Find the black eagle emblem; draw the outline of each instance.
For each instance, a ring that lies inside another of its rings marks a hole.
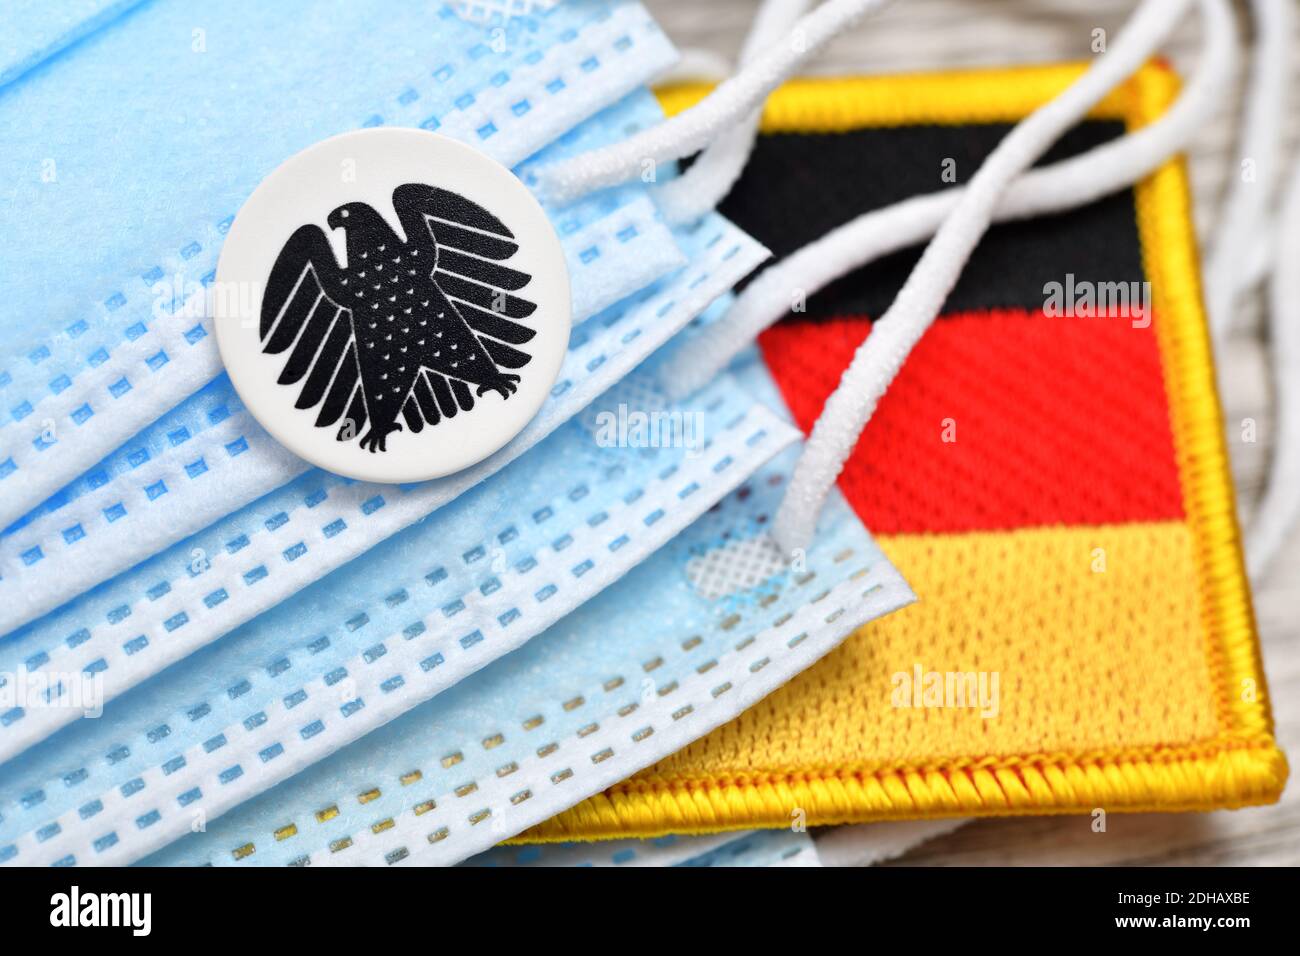
[[[521,376],[502,370],[523,368],[531,359],[520,347],[533,338],[536,331],[521,322],[535,311],[536,304],[511,294],[527,285],[532,276],[501,264],[519,250],[513,234],[490,212],[454,192],[414,183],[396,187],[391,200],[406,239],[401,238],[371,206],[358,202],[341,205],[326,218],[331,229],[345,229],[347,268],[341,268],[323,230],[311,223],[298,228],[285,243],[271,271],[261,309],[260,337],[265,354],[289,353],[277,383],[300,388],[294,407],[305,411],[319,406],[315,427],[338,426],[337,441],[349,441],[360,435],[361,448],[384,453],[388,434],[402,429],[399,417],[414,434],[473,408],[477,399],[492,391],[507,399],[516,391]]]

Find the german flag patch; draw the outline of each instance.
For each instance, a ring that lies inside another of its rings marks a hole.
[[[1212,809],[1270,802],[1279,796],[1288,770],[1275,741],[1242,559],[1200,287],[1184,167],[1174,160],[1129,190],[1068,213],[995,226],[982,241],[943,309],[886,394],[840,478],[841,491],[919,595],[919,603],[864,628],[824,660],[714,734],[531,831],[533,839],[583,839],[926,817],[1064,812]],[[968,179],[1014,123],[1064,90],[1085,68],[1070,66],[791,82],[769,98],[753,159],[720,210],[783,257],[861,213]],[[759,340],[764,361],[800,427],[810,429],[872,323],[889,305],[920,253],[912,248],[876,261],[806,299]],[[1043,160],[1076,154],[1159,118],[1177,93],[1169,69],[1153,63],[1111,94]],[[705,94],[704,88],[674,88],[661,93],[667,112],[679,111]]]

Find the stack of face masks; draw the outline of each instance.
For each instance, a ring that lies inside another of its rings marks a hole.
[[[246,194],[283,158],[328,135],[369,124],[416,126],[455,137],[510,165],[527,185],[541,164],[624,138],[659,117],[642,84],[671,60],[672,50],[637,3],[572,2],[482,24],[443,10],[342,3],[100,4],[86,22],[41,30],[43,6],[21,6],[32,40],[0,67],[0,120],[10,135],[0,163],[17,190],[7,212],[0,461],[0,755],[0,861],[18,864],[125,864],[162,849],[161,862],[458,862],[564,809],[720,725],[823,654],[863,622],[912,598],[851,513],[833,501],[815,544],[791,563],[764,536],[792,464],[794,431],[762,375],[725,376],[680,402],[660,390],[656,349],[680,350],[726,306],[719,299],[767,253],[718,215],[669,230],[639,182],[547,209],[569,260],[576,326],[561,373],[542,412],[504,449],[462,473],[408,487],[354,482],[311,468],[272,441],[245,410],[221,370],[203,301],[225,233]]]

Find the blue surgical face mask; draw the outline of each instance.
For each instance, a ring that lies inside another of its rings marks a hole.
[[[0,644],[0,674],[28,680],[38,674],[55,687],[61,675],[98,674],[106,695],[113,698],[279,602],[402,529],[457,500],[457,496],[527,452],[630,371],[764,257],[765,250],[720,218],[680,237],[692,263],[579,326],[550,403],[509,446],[479,465],[449,478],[403,487],[355,482],[314,469],[13,634]],[[55,705],[39,706],[39,701],[0,706],[0,758],[14,755],[81,715],[78,681],[62,680],[72,707],[61,697]],[[583,474],[574,464],[572,482],[599,481],[599,474]],[[529,457],[509,467],[525,476],[535,466]],[[228,445],[220,445],[215,453],[228,454]],[[204,392],[199,401],[218,400]]]
[[[806,831],[784,830],[766,830],[737,835],[731,834],[734,838],[708,850],[695,853],[676,865],[688,867],[749,867],[819,867],[823,866],[814,841]]]
[[[555,401],[515,444],[471,472],[402,493],[402,504],[372,518],[374,500],[382,490],[356,487],[326,520],[314,521],[326,508],[300,518],[315,502],[316,491],[300,494],[285,486],[307,467],[269,438],[245,411],[224,376],[202,389],[46,503],[0,540],[8,626],[50,608],[131,566],[137,571],[100,589],[87,607],[76,603],[8,640],[2,673],[22,674],[29,689],[42,679],[58,689],[60,675],[88,672],[112,697],[427,513],[522,453],[639,361],[758,261],[759,248],[738,235],[706,256],[698,268],[682,269],[685,253],[658,218],[639,185],[552,212],[555,225],[569,251],[577,320],[599,310],[598,318],[579,326]],[[536,165],[626,135],[660,115],[645,91],[629,95],[519,165],[518,174],[528,182]],[[74,716],[82,708],[21,706],[16,702],[0,715],[0,754],[16,753]],[[612,307],[611,302],[671,269],[675,274],[632,302]],[[284,489],[262,511],[241,506],[277,488]],[[186,534],[227,518],[196,541],[181,541]],[[592,22],[608,25],[624,8],[616,5]],[[333,530],[343,523],[356,529],[344,537]],[[286,546],[276,536],[299,535]],[[179,295],[167,308],[184,307]],[[290,572],[271,575],[277,564]],[[715,252],[738,253],[721,260]],[[326,484],[347,484],[326,476]]]
[[[303,473],[309,466],[274,441],[246,411],[224,374],[161,418],[0,535],[0,633],[9,631],[140,562]],[[575,322],[580,323],[684,264],[686,256],[640,184],[605,192],[550,214],[569,261]],[[643,89],[578,126],[516,169],[526,183],[538,164],[619,138],[661,118],[652,96]],[[176,284],[161,282],[163,319],[199,321],[203,297],[195,292],[186,300],[183,289],[198,282],[177,278]],[[194,319],[184,318],[184,310],[197,306]]]
[[[775,551],[763,532],[798,452],[786,452],[627,576],[525,645],[405,715],[256,799],[183,839],[159,858],[170,863],[327,864],[454,863],[499,842],[649,765],[726,721],[818,658],[862,622],[913,600],[911,593],[842,501],[833,501],[814,546],[793,565]],[[752,390],[773,403],[779,400],[758,363],[742,370],[746,386],[723,381],[712,388]]]
[[[99,720],[82,722],[76,735],[61,735],[11,761],[0,795],[6,810],[0,846],[10,846],[13,862],[127,863],[279,782],[522,645],[630,570],[796,437],[796,431],[725,379],[675,409],[666,403],[646,435],[608,427],[628,407],[643,409],[653,401],[653,381],[643,373],[632,377],[587,413],[557,431],[528,456],[526,468],[508,468],[430,516],[208,648],[171,667],[163,681],[113,703]]]
[[[25,38],[0,68],[0,128],[6,130],[0,176],[10,186],[1,227],[6,237],[0,321],[0,527],[8,525],[93,466],[215,377],[221,368],[207,321],[183,316],[159,319],[154,313],[158,283],[181,274],[202,283],[213,271],[225,231],[244,198],[282,159],[335,132],[380,123],[428,128],[464,140],[510,167],[635,89],[673,58],[671,47],[637,3],[580,0],[494,26],[470,23],[437,4],[404,4],[376,16],[372,4],[296,0],[280,3],[159,1],[146,4],[88,4],[88,19],[69,25],[55,6],[23,2],[15,15]]]
[[[629,839],[575,843],[499,846],[464,861],[464,866],[505,868],[528,867],[618,867],[623,868],[679,866],[686,867],[791,867],[817,867],[822,865],[814,842],[806,831],[766,830],[693,836],[669,836],[651,839]],[[164,851],[154,862],[166,862],[170,855]]]

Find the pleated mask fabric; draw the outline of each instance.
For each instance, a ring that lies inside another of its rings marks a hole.
[[[632,572],[537,637],[426,703],[180,841],[158,859],[174,863],[215,865],[456,863],[546,819],[731,719],[831,649],[861,622],[912,602],[913,594],[840,499],[834,499],[813,547],[798,567],[788,563],[764,533],[772,509],[778,503],[798,450],[792,448],[777,457]],[[749,393],[780,407],[765,373],[753,362],[736,370],[742,378],[709,387]]]
[[[0,632],[7,632],[56,607],[299,476],[311,467],[271,438],[244,408],[228,378],[224,374],[157,420],[0,534]],[[684,265],[686,256],[640,185],[610,190],[550,214],[570,267],[574,322],[582,322]],[[540,162],[622,136],[661,117],[651,94],[641,89],[589,119],[516,169],[526,183]],[[166,282],[164,309],[179,320],[187,308],[176,289]]]
[[[795,439],[795,432],[728,380],[721,381],[675,413],[700,424],[689,445],[654,448],[603,446],[594,439],[593,417],[650,401],[643,378],[635,378],[534,450],[526,468],[508,468],[429,517],[217,643],[169,669],[162,684],[142,687],[69,735],[62,735],[10,762],[4,786],[4,841],[14,862],[127,863],[315,762],[517,647],[627,572]]]
[[[631,92],[674,58],[671,46],[639,5],[625,2],[571,2],[493,27],[466,21],[450,7],[427,3],[390,8],[356,3],[159,2],[103,5],[80,24],[65,24],[53,4],[23,4],[21,21],[34,37],[11,55],[0,113],[6,136],[0,175],[16,186],[4,212],[6,304],[0,315],[0,526],[7,526],[68,484],[219,374],[220,363],[207,319],[159,308],[157,287],[178,279],[199,290],[214,269],[224,233],[251,188],[283,159],[321,138],[360,126],[384,124],[422,127],[461,139],[510,167]],[[272,112],[294,122],[265,123]]]
[[[77,696],[85,693],[85,674],[100,682],[97,700],[111,700],[164,668],[293,595],[296,591],[441,508],[458,505],[458,496],[500,470],[528,473],[533,459],[505,468],[625,375],[765,257],[766,251],[718,216],[681,237],[692,263],[580,326],[551,402],[509,446],[476,467],[447,478],[411,486],[382,486],[348,480],[314,469],[83,596],[19,630],[0,643],[0,673],[52,688],[0,710],[0,757],[12,756],[82,715]],[[575,458],[568,477],[573,485],[599,481],[600,464]],[[530,521],[531,511],[519,504],[518,522]]]
[[[653,839],[500,846],[464,861],[463,866],[505,868],[532,867],[615,867],[624,868],[655,867],[819,867],[824,865],[814,841],[808,832],[791,829],[724,833],[700,836],[667,836]]]
[[[674,235],[663,225],[640,186],[608,191],[551,214],[569,256],[578,329],[552,401],[516,441],[481,465],[447,479],[404,488],[357,485],[311,469],[271,440],[247,414],[224,376],[210,383],[9,530],[0,543],[5,560],[6,627],[62,602],[60,609],[13,632],[0,646],[0,755],[11,757],[87,710],[77,698],[88,685],[97,707],[432,511],[522,454],[641,361],[759,261],[765,251],[720,220]],[[629,94],[519,165],[516,172],[528,183],[536,165],[630,132],[661,115],[645,90]],[[649,37],[659,36],[640,9],[616,2],[583,14],[603,29],[639,27]],[[551,39],[582,53],[581,31],[569,25]],[[662,59],[660,36],[640,67],[618,67],[643,75]],[[584,83],[601,78],[600,61],[584,62]],[[620,32],[616,51],[635,58],[635,43]],[[519,120],[533,112],[522,99],[510,113]],[[546,95],[562,96],[563,79],[552,78]],[[458,18],[441,16],[438,25],[461,31]],[[438,66],[438,83],[458,74]],[[498,72],[492,82],[506,86],[510,74]],[[88,590],[128,567],[131,572]],[[499,55],[486,47],[471,58]]]

